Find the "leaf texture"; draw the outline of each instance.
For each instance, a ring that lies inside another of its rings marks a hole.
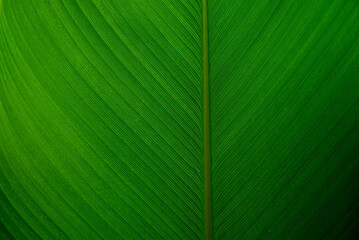
[[[351,212],[358,213],[358,188],[359,130],[358,126],[359,112],[358,98],[359,88],[359,47],[359,6],[357,1],[214,1],[209,1],[209,25],[210,51],[211,127],[213,179],[213,207],[215,239],[337,239],[354,233],[353,225],[358,226],[358,217],[350,216]],[[349,221],[340,226],[336,227],[340,221]]]
[[[0,0],[0,239],[356,239],[356,230],[359,226],[359,81],[359,4],[357,0],[257,0],[253,1],[237,0],[125,0],[121,1],[77,0]],[[210,153],[210,191],[206,191],[205,152]],[[211,207],[205,209],[206,199],[210,199]],[[211,225],[210,235],[204,230]],[[205,99],[209,89],[209,102]],[[206,73],[206,61],[210,69]]]
[[[202,148],[201,57],[200,4],[189,1],[169,1],[154,5],[149,1],[136,2],[68,1],[5,1],[1,13],[2,42],[1,123],[3,157],[1,164],[2,175],[1,188],[15,211],[19,213],[27,225],[7,225],[12,232],[31,231],[34,236],[46,239],[98,239],[176,239],[200,238],[203,234],[203,197]],[[11,211],[5,218],[10,220]]]

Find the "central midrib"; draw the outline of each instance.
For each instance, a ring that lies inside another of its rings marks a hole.
[[[203,135],[204,143],[204,181],[205,217],[205,236],[206,240],[212,240],[212,219],[211,186],[211,168],[210,145],[210,120],[209,97],[209,67],[208,44],[208,19],[207,0],[202,0],[203,30],[202,42],[203,44],[203,111],[204,137]]]

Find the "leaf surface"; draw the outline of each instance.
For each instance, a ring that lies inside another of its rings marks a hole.
[[[359,9],[358,1],[209,1],[209,13],[211,116],[212,171],[214,239],[340,239],[355,239],[354,234],[358,221],[358,186],[359,134],[358,130],[359,111],[358,98],[359,90],[358,59]]]
[[[9,239],[354,239],[358,225],[359,150],[359,5],[357,0],[249,1],[239,0],[182,0],[90,1],[0,0],[0,238]]]

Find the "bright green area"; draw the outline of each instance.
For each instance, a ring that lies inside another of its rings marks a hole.
[[[67,0],[0,0],[0,239],[294,239],[355,239],[359,223],[359,3],[355,0],[162,0],[158,1],[146,0]]]

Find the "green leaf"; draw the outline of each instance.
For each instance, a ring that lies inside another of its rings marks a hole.
[[[234,0],[124,0],[120,1],[80,0],[0,0],[0,238],[13,239],[355,239],[359,221],[359,36],[359,2],[355,0],[258,0],[254,1]]]

